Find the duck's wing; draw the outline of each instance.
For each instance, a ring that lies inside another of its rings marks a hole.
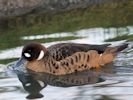
[[[86,44],[70,43],[60,43],[58,44],[53,45],[49,47],[48,48],[48,49],[50,53],[53,57],[55,59],[58,61],[63,59],[67,57],[72,55],[77,52],[86,52],[90,50],[95,50],[99,52],[97,53],[103,53],[107,47],[108,46],[111,44],[96,45]]]

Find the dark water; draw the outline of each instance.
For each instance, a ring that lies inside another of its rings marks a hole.
[[[45,81],[46,84],[50,84],[40,92],[45,96],[41,99],[50,100],[131,100],[131,98],[133,98],[133,63],[133,50],[132,48],[133,42],[129,43],[129,48],[120,53],[119,54],[113,63],[102,67],[101,69],[97,70],[92,69],[92,70],[75,73],[69,75],[59,76],[55,76],[47,74],[44,74],[34,75],[36,79],[43,80],[41,81]],[[26,100],[26,98],[25,98],[28,94],[23,88],[21,83],[16,76],[12,73],[7,73],[6,70],[5,65],[1,65],[0,70],[1,71],[0,76],[0,100]],[[82,35],[87,37],[82,39],[72,41],[72,42],[89,43],[105,43],[102,41],[111,37],[114,37],[119,34],[119,35],[124,34],[132,34],[133,30],[133,28],[128,26],[129,27],[122,28],[117,31],[117,29],[115,28],[106,29],[100,28],[84,30],[77,31],[75,35]],[[20,53],[22,47],[17,47],[19,48],[10,49],[12,50],[1,51],[0,57],[2,57],[0,59],[17,57]],[[125,41],[120,41],[118,42],[112,42],[112,44],[117,44]],[[48,46],[55,43],[47,43],[46,45]],[[24,39],[30,39],[28,38],[24,37],[26,38]],[[90,33],[94,33],[95,34],[90,34]],[[35,39],[37,38],[32,38]]]

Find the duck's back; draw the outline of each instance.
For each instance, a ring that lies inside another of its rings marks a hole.
[[[111,44],[96,45],[86,44],[70,43],[60,43],[58,44],[53,45],[49,47],[48,48],[49,52],[53,57],[54,59],[58,61],[63,59],[67,57],[72,55],[77,52],[86,52],[90,50],[95,50],[99,52],[97,53],[103,53],[107,47],[108,46]]]

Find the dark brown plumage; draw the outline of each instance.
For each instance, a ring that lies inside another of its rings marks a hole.
[[[96,68],[102,65],[108,64],[109,63],[113,61],[117,53],[118,52],[124,49],[129,45],[127,44],[123,44],[119,46],[113,47],[107,47],[111,44],[97,45],[84,44],[70,43],[63,43],[54,45],[47,48],[38,43],[28,43],[24,48],[22,52],[22,57],[27,63],[22,64],[24,65],[23,68],[26,67],[26,68],[36,72],[43,72],[55,75],[62,75],[69,74],[74,72],[81,71],[92,68]],[[17,68],[20,70],[21,70],[19,67]],[[17,67],[17,64],[16,65]]]
[[[58,44],[53,45],[49,47],[48,46],[48,50],[51,55],[54,59],[58,61],[63,59],[67,57],[72,55],[73,54],[77,52],[86,52],[90,50],[94,50],[98,51],[99,54],[103,53],[107,47],[108,46],[111,44],[96,45],[86,44],[70,43],[60,43]]]

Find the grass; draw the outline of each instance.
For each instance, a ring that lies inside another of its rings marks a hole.
[[[0,49],[1,47],[1,51],[3,49],[13,48],[14,47],[21,46],[29,42],[33,42],[31,41],[37,42],[44,43],[58,41],[72,40],[82,38],[84,37],[69,36],[66,37],[52,38],[39,39],[35,40],[21,40],[18,38],[9,38],[7,41],[6,37],[2,37],[4,38],[1,40],[2,45],[1,43]],[[2,43],[3,41],[5,43]],[[13,42],[10,42],[11,41]]]
[[[11,58],[13,59],[8,59],[0,60],[0,64],[7,64],[14,61],[18,60],[18,58]]]
[[[118,2],[120,3],[113,3],[103,4],[92,6],[86,7],[88,8],[77,9],[69,11],[52,14],[29,15],[28,15],[13,17],[11,17],[7,19],[3,18],[1,23],[3,23],[0,29],[0,50],[2,50],[18,46],[22,45],[30,41],[26,41],[20,40],[20,37],[27,35],[47,34],[50,34],[56,32],[66,32],[79,30],[84,28],[101,27],[118,27],[130,25],[133,25],[133,21],[131,20],[133,17],[133,1],[131,0],[126,3]],[[43,42],[49,42],[54,41],[54,39],[52,40],[45,39],[43,40],[38,40],[36,41]]]

